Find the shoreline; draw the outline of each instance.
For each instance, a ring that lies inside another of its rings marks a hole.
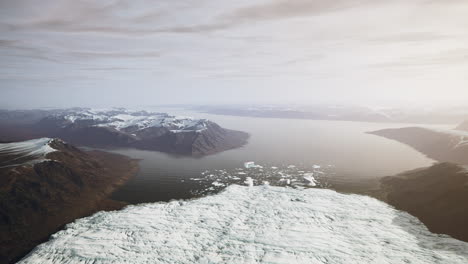
[[[447,235],[464,242],[468,242],[468,227],[464,224],[468,219],[468,207],[465,202],[468,201],[468,171],[466,171],[462,165],[444,162],[442,163],[437,163],[431,166],[405,171],[392,176],[388,176],[376,179],[363,180],[359,183],[354,183],[350,186],[346,184],[339,185],[332,185],[330,189],[334,190],[341,193],[364,195],[372,197],[393,206],[395,209],[409,213],[417,218],[433,233]]]

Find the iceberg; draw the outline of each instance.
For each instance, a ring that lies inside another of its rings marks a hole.
[[[247,162],[244,163],[244,168],[248,169],[253,168],[257,168],[262,169],[263,167],[263,166],[255,164],[255,162],[251,161]]]
[[[303,178],[307,181],[309,186],[315,187],[317,184],[317,183],[314,177],[312,176],[315,174],[311,173],[305,173],[303,176]]]

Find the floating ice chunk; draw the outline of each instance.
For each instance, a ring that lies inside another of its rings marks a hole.
[[[310,183],[307,184],[310,186],[316,186],[317,184],[315,178],[313,177],[313,173],[307,173],[303,175],[303,178]]]
[[[248,169],[249,168],[254,168],[256,166],[254,162],[252,161],[248,162],[246,162],[244,163],[244,167]]]
[[[244,182],[247,186],[252,187],[254,184],[253,179],[251,177],[247,177],[245,181]]]
[[[244,163],[244,167],[248,169],[253,168],[263,168],[263,166],[257,165],[252,161],[248,162],[246,162]]]
[[[278,181],[283,182],[285,182],[288,186],[291,182],[290,179],[287,179],[283,178]]]
[[[278,169],[279,168],[274,166],[272,167],[270,168],[274,170]]]
[[[319,165],[313,165],[313,168],[315,169],[319,169],[322,167]]]
[[[263,181],[263,185],[269,185],[271,184],[267,181]]]
[[[289,166],[286,167],[288,168],[295,168],[297,166],[293,165],[289,165]]]
[[[217,181],[215,181],[211,183],[213,184],[212,185],[217,187],[226,186],[222,183]]]
[[[246,175],[246,173],[244,172],[239,172],[236,174],[241,175]]]

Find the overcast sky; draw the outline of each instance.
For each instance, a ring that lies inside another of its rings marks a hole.
[[[182,103],[345,103],[373,105],[462,103],[468,100],[468,0],[225,0],[120,0],[81,1],[75,0],[0,0],[0,108],[55,106],[131,106]]]

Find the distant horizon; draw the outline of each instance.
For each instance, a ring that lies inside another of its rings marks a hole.
[[[394,104],[378,105],[366,104],[322,102],[318,103],[293,103],[269,102],[263,103],[259,102],[255,103],[241,102],[237,103],[233,102],[234,103],[170,103],[164,104],[130,105],[111,105],[85,104],[67,105],[59,106],[61,105],[17,106],[10,106],[4,105],[0,106],[0,110],[8,110],[12,111],[17,110],[29,110],[66,109],[79,108],[102,109],[123,108],[131,110],[133,109],[137,110],[147,108],[155,108],[162,107],[160,108],[184,107],[221,107],[225,108],[234,107],[336,107],[359,107],[373,109],[398,109],[407,110],[411,109],[418,110],[435,110],[439,109],[442,110],[461,109],[466,110],[468,115],[468,105],[462,103],[458,104]]]

